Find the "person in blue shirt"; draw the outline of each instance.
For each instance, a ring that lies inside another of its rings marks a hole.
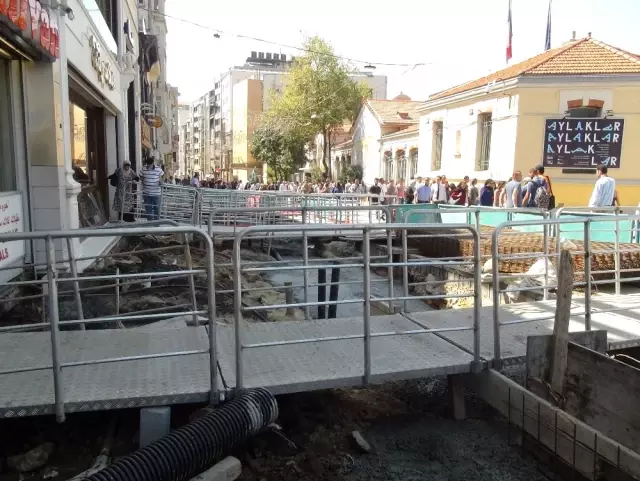
[[[488,179],[485,183],[484,187],[481,189],[480,196],[480,206],[492,207],[494,203],[494,187],[495,185],[492,179]]]

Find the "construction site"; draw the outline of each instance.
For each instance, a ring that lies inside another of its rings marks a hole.
[[[1,234],[0,242],[28,242],[38,254],[28,263],[10,266],[12,274],[0,287],[0,480],[128,480],[398,480],[640,480],[640,428],[635,399],[640,388],[640,250],[637,214],[609,211],[464,208],[372,205],[367,196],[252,195],[253,199],[212,191],[208,197],[185,188],[167,195],[159,221],[139,222],[71,231]],[[73,242],[99,237],[114,239],[106,253],[92,258],[75,258]]]

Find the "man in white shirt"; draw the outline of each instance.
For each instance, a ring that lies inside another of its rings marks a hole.
[[[615,180],[607,175],[609,169],[603,164],[597,165],[597,180],[589,202],[589,207],[608,207],[614,205],[615,189],[616,191]]]
[[[422,204],[429,203],[431,199],[432,193],[431,187],[419,177],[417,180],[416,196],[418,204]]]
[[[438,176],[435,183],[433,187],[433,191],[432,195],[434,203],[446,203],[448,199],[447,200],[446,178],[443,176]]]
[[[162,169],[156,165],[153,156],[146,159],[146,164],[140,173],[140,177],[142,182],[143,198],[147,220],[158,220],[160,212],[162,190],[161,186],[164,173]]]

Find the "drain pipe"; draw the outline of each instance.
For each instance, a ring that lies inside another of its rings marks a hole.
[[[188,480],[207,469],[238,443],[255,434],[275,421],[278,416],[278,407],[276,399],[266,389],[256,389],[245,393],[231,402],[188,424],[153,443],[119,460],[102,470],[86,478],[85,481],[181,481]]]

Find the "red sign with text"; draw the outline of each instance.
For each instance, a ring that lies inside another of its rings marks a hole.
[[[59,57],[59,29],[56,15],[49,12],[48,8],[42,6],[39,0],[0,0],[0,13],[8,18],[10,22],[21,30],[25,39],[39,46],[51,56],[57,58]]]

